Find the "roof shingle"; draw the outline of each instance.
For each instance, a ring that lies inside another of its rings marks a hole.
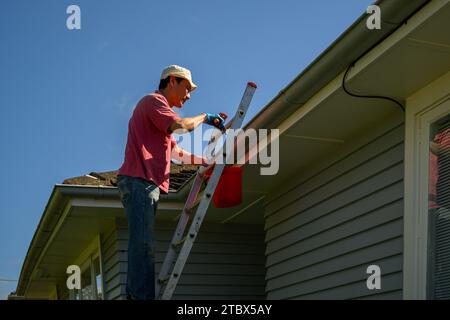
[[[86,175],[76,177],[68,178],[63,181],[63,184],[72,185],[106,186],[117,186],[117,176],[118,170],[113,171],[101,172],[92,172]],[[199,166],[197,165],[189,165],[185,164],[181,165],[171,163],[170,177],[169,192],[177,192],[196,172]]]

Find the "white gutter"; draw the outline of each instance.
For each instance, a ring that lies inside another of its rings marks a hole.
[[[306,103],[311,97],[343,71],[359,57],[370,50],[399,27],[405,19],[411,16],[431,0],[381,0],[374,3],[380,7],[382,14],[382,29],[377,31],[369,30],[366,25],[367,14],[364,14],[354,23],[318,57],[274,98],[251,120],[246,124],[245,129],[250,128],[258,129],[263,128],[275,128],[294,111]]]

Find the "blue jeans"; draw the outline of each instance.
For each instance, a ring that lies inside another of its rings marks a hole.
[[[138,178],[121,175],[118,174],[117,183],[121,199],[128,221],[128,230],[129,234],[128,245],[128,267],[126,293],[128,298],[143,300],[155,299],[155,256],[154,241],[153,237],[154,233],[154,220],[160,193],[159,189],[154,183]]]

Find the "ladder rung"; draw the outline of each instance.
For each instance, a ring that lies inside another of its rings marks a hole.
[[[187,237],[186,235],[185,237],[184,237],[180,240],[179,241],[172,244],[172,246],[175,250],[176,249],[180,246],[186,241]],[[190,238],[194,238],[195,236],[195,234],[194,233],[190,233],[189,236]]]
[[[185,242],[187,237],[186,236],[184,237],[180,240],[179,241],[172,244],[172,246],[175,250],[177,248]]]
[[[162,284],[167,283],[170,277],[167,277],[162,279],[158,278],[158,283]]]
[[[201,199],[201,197],[199,197],[193,202],[192,206],[186,208],[185,210],[186,210],[188,214],[191,214],[194,208],[200,203]]]

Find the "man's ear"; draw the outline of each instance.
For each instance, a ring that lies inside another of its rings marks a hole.
[[[173,76],[168,76],[170,77],[169,84],[172,86],[170,87],[174,87],[176,82],[176,78]]]

